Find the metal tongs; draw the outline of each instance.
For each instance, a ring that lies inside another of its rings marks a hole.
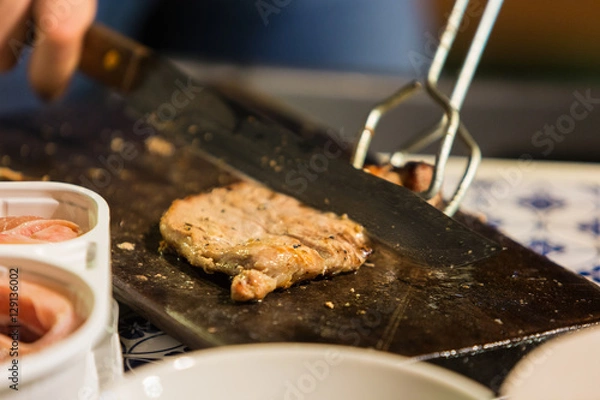
[[[440,190],[444,179],[445,169],[457,131],[462,141],[468,148],[470,153],[465,171],[454,193],[447,203],[444,212],[451,217],[456,212],[468,188],[472,182],[481,160],[480,148],[460,119],[460,110],[488,39],[504,0],[489,0],[486,6],[460,71],[450,98],[438,89],[437,84],[448,55],[456,37],[470,0],[457,0],[450,15],[424,84],[416,80],[411,82],[400,89],[390,97],[375,105],[370,112],[356,142],[352,159],[353,166],[358,169],[363,168],[369,147],[377,126],[383,115],[393,109],[424,88],[429,97],[444,110],[444,114],[439,122],[399,147],[391,156],[390,163],[397,168],[403,163],[408,153],[419,151],[436,141],[442,140],[435,159],[435,166],[432,180],[428,190],[419,194],[427,200],[435,196]]]

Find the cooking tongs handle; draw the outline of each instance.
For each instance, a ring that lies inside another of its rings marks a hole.
[[[152,57],[151,49],[105,26],[95,23],[87,32],[84,40],[79,68],[82,72],[104,84],[121,92],[126,93],[135,88]]]

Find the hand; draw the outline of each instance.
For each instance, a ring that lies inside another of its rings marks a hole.
[[[55,99],[66,89],[72,75],[78,66],[83,38],[86,31],[93,21],[97,6],[96,0],[0,0],[0,71],[6,71],[16,64],[27,41],[32,41],[33,51],[29,68],[29,79],[35,91],[45,99]]]

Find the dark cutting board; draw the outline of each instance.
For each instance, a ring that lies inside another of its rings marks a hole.
[[[484,378],[469,361],[492,349],[520,349],[520,356],[534,343],[562,332],[598,323],[600,319],[600,288],[516,243],[471,217],[459,215],[460,220],[507,248],[498,255],[469,266],[450,268],[433,268],[408,264],[396,253],[378,245],[369,266],[363,266],[358,272],[315,281],[273,293],[260,303],[236,304],[230,300],[228,277],[205,274],[174,255],[159,253],[158,219],[174,199],[231,182],[234,178],[216,167],[193,156],[187,146],[177,142],[172,156],[153,154],[146,149],[144,138],[135,128],[135,119],[127,116],[119,99],[102,93],[89,104],[57,107],[39,112],[3,118],[0,122],[0,159],[2,163],[35,179],[44,176],[89,187],[107,199],[111,209],[112,251],[115,296],[171,335],[193,348],[241,343],[291,341],[333,343],[373,348],[426,359],[462,358],[457,369],[496,389],[500,366],[493,366],[495,357],[482,357],[489,370]],[[309,135],[318,132],[292,117],[280,115],[279,122]],[[240,103],[235,107],[241,120],[253,113]]]

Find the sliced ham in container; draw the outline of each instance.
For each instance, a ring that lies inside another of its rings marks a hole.
[[[0,363],[9,359],[15,338],[19,341],[18,352],[20,357],[43,349],[67,337],[81,325],[82,317],[77,315],[74,304],[68,297],[56,290],[19,278],[18,285],[18,291],[12,291],[10,285],[0,285]],[[12,315],[18,315],[18,327],[15,328],[11,320]],[[11,293],[17,293],[18,297],[11,297]]]
[[[38,351],[68,336],[82,323],[82,317],[77,315],[74,305],[64,294],[37,283],[20,279],[16,290],[12,289],[10,285],[0,285],[0,362],[9,359],[11,351],[14,347],[13,343],[18,340],[18,355],[23,356]],[[37,244],[54,243],[76,238],[81,234],[81,230],[77,224],[68,220],[46,218],[30,215],[0,217],[0,245],[7,244]],[[13,315],[18,317],[18,328],[10,321]]]
[[[78,186],[55,182],[0,182],[0,368],[11,373],[9,384],[0,386],[0,397],[4,399],[37,398],[96,398],[102,386],[119,379],[122,374],[122,361],[116,327],[118,308],[112,297],[110,261],[110,217],[107,203],[95,192]]]
[[[54,242],[58,242],[75,238],[81,234],[81,230],[78,225],[70,221],[59,219],[51,219],[27,215],[25,216],[10,216],[0,218],[0,244],[38,244]]]

